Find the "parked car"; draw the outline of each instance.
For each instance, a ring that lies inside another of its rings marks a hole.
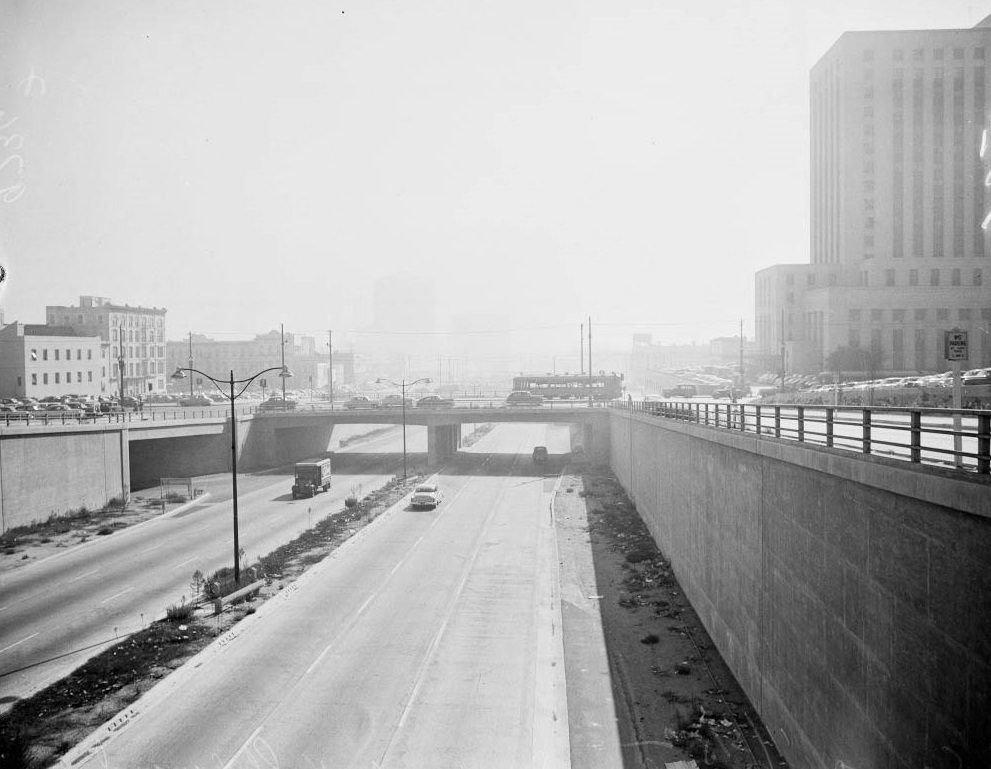
[[[711,397],[715,399],[731,398],[735,399],[749,395],[748,391],[741,388],[731,387],[724,387],[712,390]]]
[[[413,401],[409,398],[404,398],[400,395],[396,394],[392,394],[387,396],[380,401],[380,406],[387,408],[400,408],[404,406],[409,407],[413,407]]]
[[[506,397],[506,405],[513,406],[541,406],[543,402],[542,396],[532,394],[528,391],[520,391],[513,391]]]
[[[180,405],[184,407],[196,407],[211,406],[215,405],[213,400],[206,396],[201,394],[196,394],[194,395],[185,397],[180,401]]]
[[[688,398],[698,396],[698,391],[696,386],[691,384],[679,384],[670,388],[666,388],[662,390],[662,396],[666,398],[675,397],[684,397]]]
[[[991,384],[991,368],[969,370],[962,376],[962,384],[967,386],[982,385],[987,385]]]
[[[269,398],[258,405],[259,411],[290,411],[296,409],[297,401],[288,398],[284,399],[281,396]]]
[[[545,463],[548,459],[548,451],[546,446],[535,446],[532,452],[532,461],[535,463]]]
[[[415,489],[410,501],[411,507],[415,509],[424,508],[434,509],[442,502],[442,495],[438,486],[432,483],[419,484]]]
[[[452,407],[455,405],[454,400],[449,398],[445,398],[435,395],[428,395],[421,398],[415,403],[418,408],[429,408]]]
[[[344,404],[347,409],[361,409],[376,408],[378,403],[362,395],[355,395]]]

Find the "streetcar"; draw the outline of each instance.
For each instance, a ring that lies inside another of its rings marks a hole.
[[[512,389],[516,391],[527,391],[534,395],[538,395],[546,399],[592,399],[598,401],[608,401],[622,397],[624,376],[620,373],[610,373],[600,372],[599,374],[521,375],[514,377]]]

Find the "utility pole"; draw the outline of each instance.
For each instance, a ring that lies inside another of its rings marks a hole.
[[[285,349],[284,324],[280,324],[281,347],[281,361],[283,372],[285,369]],[[285,384],[285,377],[282,377],[282,391],[283,407],[285,404],[286,399]]]
[[[189,335],[189,352],[188,367],[192,370],[194,362],[192,347],[192,333],[190,330]],[[190,376],[190,397],[193,398],[193,378],[194,377]]]
[[[334,402],[333,377],[333,358],[332,335],[332,330],[328,330],[329,367],[328,379],[329,381],[329,399],[331,410],[333,410]]]
[[[589,376],[589,407],[593,407],[593,391],[592,387],[593,383],[592,346],[592,327],[591,318],[589,315],[588,320],[588,354]]]
[[[740,357],[739,366],[739,380],[740,388],[743,389],[745,380],[744,377],[744,341],[743,320],[741,317],[740,324],[740,336],[739,359]]]
[[[580,340],[581,362],[580,373],[584,375],[584,346],[585,342],[584,331],[584,323],[580,324],[581,329],[580,334]]]

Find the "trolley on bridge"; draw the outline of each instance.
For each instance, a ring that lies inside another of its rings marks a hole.
[[[624,375],[620,373],[609,373],[601,372],[597,374],[525,375],[514,376],[512,389],[516,391],[523,390],[547,399],[586,399],[590,397],[598,401],[607,401],[622,397]]]

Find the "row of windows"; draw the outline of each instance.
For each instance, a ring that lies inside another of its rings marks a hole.
[[[926,308],[916,308],[910,312],[912,320],[922,322],[934,319],[938,321],[949,321],[952,315],[950,308],[937,308],[933,310]],[[852,323],[860,323],[868,320],[874,323],[885,321],[885,310],[876,308],[868,310],[853,308],[848,311],[848,320]],[[991,321],[991,308],[980,308],[979,314],[977,308],[959,308],[956,312],[956,320],[963,321],[969,321],[977,319],[978,315],[982,321]],[[890,320],[895,323],[904,322],[909,318],[909,310],[897,308],[890,310]]]
[[[163,319],[160,317],[154,318],[146,316],[127,315],[123,316],[126,322],[121,323],[121,316],[110,315],[110,322],[112,326],[122,326],[120,325],[135,327],[137,326],[163,328]],[[74,321],[71,315],[63,315],[63,324],[67,326],[72,326]],[[85,325],[86,322],[84,314],[78,314],[76,322],[80,325]],[[56,317],[54,314],[49,316],[49,325],[56,325]],[[96,316],[98,325],[102,325],[103,321],[103,315],[101,314]]]
[[[164,333],[161,331],[136,331],[132,329],[127,331],[126,337],[125,341],[132,342],[144,342],[142,343],[156,342],[160,343],[164,341]],[[114,342],[118,341],[118,329],[114,328],[111,333],[111,338]]]
[[[42,348],[40,351],[40,359],[45,361],[49,360],[49,348]],[[30,352],[32,361],[39,360],[39,352],[38,348],[32,348]],[[61,348],[53,348],[53,360],[60,360]],[[69,347],[64,349],[65,355],[64,360],[72,360],[72,351]],[[86,360],[93,360],[93,349],[86,349],[87,356]],[[82,360],[82,349],[77,347],[75,359]]]
[[[913,48],[910,54],[912,61],[924,61],[926,52],[924,48]],[[893,49],[891,52],[893,61],[905,61],[907,51],[903,49]],[[955,60],[963,60],[965,56],[965,49],[961,47],[953,47],[951,57]],[[985,56],[985,47],[977,46],[972,49],[972,55],[974,59],[983,60]],[[945,56],[945,50],[941,48],[936,48],[931,51],[933,60],[943,60]],[[875,61],[875,51],[871,49],[864,49],[863,54],[863,62]]]
[[[941,285],[963,286],[964,272],[959,268],[954,268],[948,271],[930,268],[927,285],[931,287],[937,287]],[[897,281],[898,270],[893,269],[884,269],[884,286],[889,287],[899,285]],[[976,268],[970,273],[970,286],[983,286],[983,268]],[[920,269],[909,269],[907,286],[920,286]],[[863,270],[860,277],[860,286],[870,286],[870,271]],[[949,283],[944,283],[943,272],[949,272]],[[809,285],[814,285],[814,275],[810,275]],[[870,254],[865,254],[865,258],[871,258]]]
[[[36,373],[31,373],[31,385],[38,385],[39,375]],[[72,372],[66,372],[64,380],[66,384],[72,383]],[[53,374],[55,384],[61,384],[61,376],[59,371]],[[76,372],[76,383],[83,383],[83,372]],[[49,384],[49,373],[42,373],[42,384]],[[93,371],[86,371],[87,378],[86,381],[93,382]]]

